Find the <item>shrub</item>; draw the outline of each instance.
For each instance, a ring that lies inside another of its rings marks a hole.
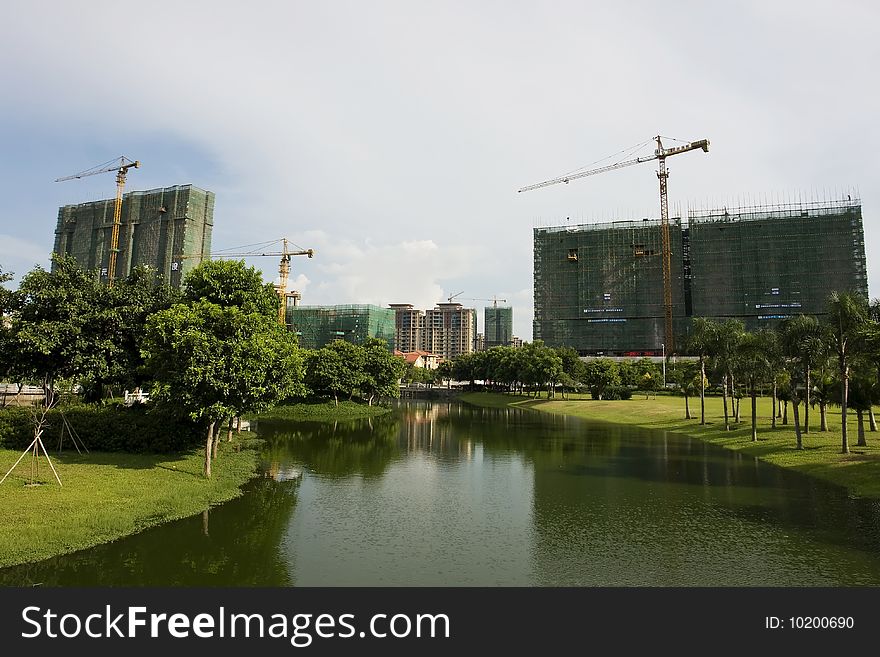
[[[56,450],[65,419],[85,446],[92,451],[129,452],[174,452],[184,450],[201,443],[202,431],[187,417],[175,413],[171,408],[159,405],[136,405],[129,408],[117,405],[99,407],[76,405],[51,410],[48,415],[48,425],[43,433],[42,440],[47,450]],[[0,446],[11,449],[25,449],[33,439],[33,427],[30,408],[8,408],[0,411]],[[72,442],[65,432],[64,448],[74,449]]]
[[[601,391],[595,387],[591,388],[591,396],[593,399],[614,400],[629,400],[632,396],[632,391],[629,387],[621,385],[611,385],[606,387]]]

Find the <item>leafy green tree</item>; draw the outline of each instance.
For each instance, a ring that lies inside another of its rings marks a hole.
[[[146,321],[151,314],[167,308],[180,300],[180,293],[165,283],[161,276],[151,268],[142,265],[134,268],[126,278],[120,280],[103,295],[104,305],[96,309],[91,324],[104,338],[106,369],[92,372],[82,381],[86,400],[97,401],[101,399],[105,385],[113,385],[123,388],[139,388],[147,382],[141,351]]]
[[[436,382],[442,385],[443,381],[446,381],[447,387],[451,387],[451,380],[454,375],[454,366],[452,361],[446,360],[440,362],[434,372]]]
[[[399,383],[404,371],[405,361],[401,358],[392,354],[389,350],[386,341],[376,338],[368,338],[363,345],[364,360],[363,365],[364,376],[361,386],[370,406],[378,397],[390,397],[395,398],[400,396]]]
[[[365,352],[363,347],[341,339],[337,339],[328,344],[326,348],[337,353],[340,357],[342,368],[337,372],[339,396],[345,394],[350,400],[362,388],[365,382]]]
[[[586,363],[586,370],[584,378],[585,383],[589,387],[591,395],[594,399],[603,399],[608,388],[615,386],[620,386],[621,382],[617,366],[613,360],[606,358],[597,358]]]
[[[350,371],[350,366],[345,362],[341,353],[326,346],[320,349],[307,351],[305,358],[305,384],[312,393],[320,397],[332,397],[338,407],[338,396],[350,393],[352,387],[344,382]]]
[[[80,378],[90,375],[106,376],[109,370],[107,355],[113,351],[112,337],[107,335],[100,315],[106,307],[107,290],[100,285],[94,277],[81,270],[71,257],[53,256],[54,271],[49,272],[39,266],[24,276],[18,290],[7,300],[10,310],[10,323],[7,339],[11,348],[6,365],[9,373],[16,381],[34,380],[41,382],[48,406],[54,402],[57,381],[63,378]]]
[[[244,314],[237,308],[224,308],[205,300],[189,304],[177,304],[150,317],[147,323],[143,352],[146,364],[153,376],[152,394],[155,399],[181,408],[195,421],[203,424],[207,431],[204,466],[204,477],[211,478],[215,427],[221,420],[236,414],[230,402],[230,390],[234,374],[226,357],[225,343],[234,339]]]
[[[152,392],[156,400],[182,408],[192,419],[206,426],[205,477],[211,477],[211,459],[216,457],[217,425],[223,420],[248,411],[259,411],[302,390],[301,358],[292,335],[279,325],[275,318],[233,306],[222,307],[204,299],[188,304],[178,304],[151,315],[147,322],[143,356],[154,380]]]
[[[203,262],[188,273],[183,281],[184,301],[191,302],[204,300],[223,307],[235,306],[246,312],[254,312],[277,319],[278,313],[279,298],[272,284],[263,282],[262,275],[255,267],[246,267],[244,261],[236,260],[215,260]]]

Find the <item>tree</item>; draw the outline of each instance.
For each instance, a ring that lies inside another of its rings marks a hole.
[[[207,431],[204,467],[204,476],[210,479],[215,426],[221,419],[234,415],[235,409],[227,402],[231,379],[229,366],[224,356],[224,341],[232,339],[236,322],[243,315],[238,308],[223,308],[206,300],[190,304],[177,304],[150,317],[147,324],[143,352],[146,364],[153,376],[152,394],[155,399],[181,408],[195,421],[205,424]]]
[[[369,406],[378,397],[400,397],[399,383],[404,371],[405,361],[401,358],[392,354],[389,350],[386,341],[376,338],[370,338],[365,341],[363,348],[364,356],[362,389],[367,398]]]
[[[7,367],[10,375],[18,381],[31,380],[40,381],[44,391],[47,405],[53,405],[57,381],[62,378],[81,378],[88,375],[106,376],[109,370],[107,354],[112,352],[112,338],[106,333],[101,316],[107,306],[107,290],[97,282],[96,278],[83,271],[71,257],[53,256],[54,269],[50,273],[39,266],[24,276],[18,289],[7,301],[10,311],[10,325],[6,339],[11,347]]]
[[[829,300],[827,320],[827,333],[829,342],[837,357],[840,382],[842,453],[849,453],[847,430],[847,413],[850,361],[853,353],[858,351],[859,343],[864,337],[868,328],[869,312],[868,305],[864,298],[856,294],[832,292]]]
[[[710,353],[712,353],[717,366],[722,376],[722,384],[724,415],[724,431],[730,431],[730,425],[728,407],[728,384],[733,388],[733,373],[736,362],[736,348],[745,331],[742,321],[730,319],[718,325],[717,330],[713,331]]]
[[[134,268],[126,278],[117,281],[113,288],[106,290],[104,297],[106,304],[96,311],[91,323],[93,328],[106,338],[102,343],[105,349],[106,371],[94,371],[82,382],[86,400],[97,401],[101,399],[105,385],[114,385],[123,388],[138,388],[147,381],[141,350],[147,317],[160,310],[166,309],[180,300],[179,292],[165,283],[162,277],[153,269],[142,265]]]
[[[212,458],[216,457],[217,425],[223,420],[248,411],[258,411],[301,390],[301,358],[292,335],[276,323],[277,319],[253,312],[245,312],[236,306],[222,307],[204,300],[188,304],[178,304],[152,315],[147,323],[143,355],[154,380],[153,395],[158,401],[180,407],[195,421],[203,423],[207,429],[204,474],[210,478]]]
[[[656,393],[662,384],[662,375],[660,367],[648,358],[642,358],[634,363],[634,367],[637,373],[637,382],[636,387],[644,392],[647,399],[650,392]]]
[[[827,344],[823,337],[823,331],[817,319],[811,316],[799,315],[784,322],[782,328],[782,340],[787,342],[786,350],[789,354],[800,366],[802,371],[800,379],[804,382],[804,415],[803,430],[805,434],[809,433],[809,411],[811,403],[812,379],[812,370],[825,356],[827,352]]]
[[[445,360],[440,362],[434,372],[436,379],[436,381],[442,385],[443,380],[447,382],[447,387],[451,387],[451,380],[454,374],[454,368],[453,361]]]
[[[705,425],[705,392],[706,372],[706,361],[712,353],[716,340],[718,325],[715,321],[706,318],[698,317],[693,319],[688,348],[691,353],[695,353],[699,357],[700,373],[700,424]]]
[[[337,373],[338,381],[338,394],[346,394],[350,400],[364,386],[365,376],[364,366],[365,362],[365,353],[363,347],[337,338],[325,347],[339,355],[341,366]],[[321,349],[320,354],[326,353]]]
[[[697,361],[679,360],[669,371],[669,379],[675,384],[678,391],[683,395],[685,402],[686,419],[693,419],[689,407],[689,398],[694,395],[698,394],[704,387],[700,381],[702,369],[702,364]]]
[[[611,387],[621,385],[621,382],[616,363],[610,359],[606,358],[598,358],[587,363],[585,375],[584,379],[591,392],[591,396],[595,399],[603,399],[607,390]]]
[[[756,333],[747,333],[742,336],[737,345],[737,360],[738,370],[746,382],[751,401],[751,441],[757,441],[756,399],[758,385],[772,377],[774,373],[772,363],[775,348],[772,332],[760,331]]]
[[[184,300],[188,302],[204,300],[223,307],[235,306],[246,312],[254,312],[277,319],[278,313],[279,298],[272,284],[263,282],[261,273],[253,267],[246,267],[243,260],[214,260],[203,262],[188,273],[183,282]]]
[[[339,395],[347,393],[347,388],[343,383],[345,371],[348,367],[344,362],[340,353],[327,347],[316,350],[307,350],[305,357],[305,384],[312,393],[320,397],[332,397],[337,406]]]

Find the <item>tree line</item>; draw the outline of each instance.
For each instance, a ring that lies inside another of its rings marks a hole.
[[[55,255],[52,272],[39,267],[26,274],[15,292],[0,287],[0,379],[43,387],[47,408],[56,405],[60,387],[77,385],[85,402],[100,403],[108,390],[149,388],[151,399],[163,406],[176,408],[203,427],[205,435],[205,475],[210,477],[212,460],[216,458],[221,428],[225,424],[230,440],[233,417],[259,412],[290,399],[359,397],[371,404],[379,397],[399,395],[397,384],[405,366],[403,360],[392,355],[383,340],[370,340],[362,346],[338,341],[318,351],[300,348],[293,333],[277,322],[279,297],[256,269],[238,261],[204,262],[187,274],[181,291],[170,287],[152,270],[139,266],[109,289],[70,258]],[[10,278],[0,270],[0,283]]]
[[[792,406],[798,450],[803,448],[802,435],[811,432],[810,410],[817,405],[820,413],[820,431],[827,431],[827,409],[829,404],[839,405],[841,414],[842,452],[849,453],[847,414],[851,408],[857,415],[858,445],[865,446],[864,418],[868,416],[872,432],[877,430],[872,408],[880,399],[880,301],[869,302],[858,294],[834,292],[829,298],[826,312],[821,320],[813,316],[799,315],[783,320],[777,328],[748,332],[739,320],[718,321],[702,318],[694,318],[688,346],[691,353],[698,357],[697,389],[701,400],[700,422],[705,423],[705,392],[710,379],[721,389],[724,411],[724,430],[730,430],[729,402],[735,398],[738,384],[751,399],[752,440],[757,440],[756,397],[763,392],[771,393],[773,401],[772,427],[776,426],[779,402]]]

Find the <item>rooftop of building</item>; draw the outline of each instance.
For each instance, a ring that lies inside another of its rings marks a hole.
[[[789,197],[767,200],[766,198],[756,199],[738,200],[736,204],[705,207],[690,206],[683,217],[670,217],[670,224],[688,226],[699,223],[754,221],[765,219],[792,217],[815,217],[839,214],[847,210],[861,207],[861,200],[856,192],[840,194],[840,198]],[[578,232],[617,229],[638,229],[647,226],[660,226],[661,222],[659,218],[646,218],[639,220],[623,220],[607,222],[584,223],[534,227],[535,235],[543,233]]]
[[[206,190],[192,184],[181,184],[162,188],[158,188],[147,190],[136,190],[124,192],[123,199],[133,196],[143,196],[162,192],[166,193],[182,191],[188,191],[192,190],[206,194],[211,193],[209,190]],[[111,202],[115,201],[115,197],[100,199],[74,204],[63,205],[64,208],[86,206],[93,204]]]

